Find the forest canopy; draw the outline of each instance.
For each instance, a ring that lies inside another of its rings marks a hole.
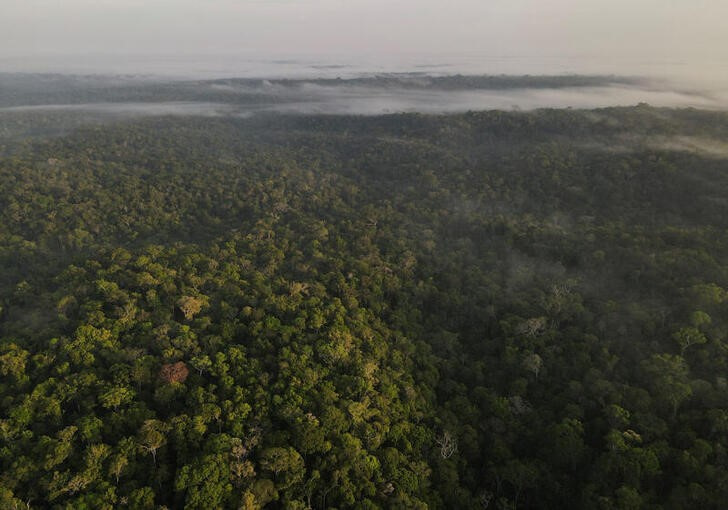
[[[592,110],[485,111],[450,115],[322,116],[260,115],[249,118],[181,116],[92,122],[76,112],[42,111],[0,112],[0,508],[236,508],[500,508],[721,508],[728,497],[728,172],[728,113],[639,107]]]

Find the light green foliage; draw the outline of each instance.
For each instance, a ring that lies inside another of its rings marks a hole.
[[[134,391],[128,388],[116,386],[111,388],[99,395],[99,400],[104,408],[118,409],[120,405],[128,403],[132,401],[135,395]]]
[[[720,508],[725,505],[728,442],[726,290],[728,283],[728,177],[723,160],[640,145],[641,137],[684,133],[717,138],[728,134],[728,115],[641,107],[593,111],[477,112],[451,116],[397,115],[380,117],[260,116],[248,119],[182,117],[133,120],[67,132],[52,138],[0,143],[0,507],[173,509],[374,508]],[[36,132],[64,115],[0,111],[0,136],[13,126]],[[635,138],[630,150],[614,149],[628,137]],[[448,84],[466,86],[470,79],[462,76]],[[150,85],[136,94],[162,93]]]

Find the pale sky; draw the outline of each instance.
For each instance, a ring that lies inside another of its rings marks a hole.
[[[333,53],[340,54],[395,54],[402,53],[439,54],[476,52],[499,56],[549,56],[582,55],[612,58],[679,59],[725,59],[728,55],[728,0],[0,0],[0,54],[13,56],[46,53],[160,53],[255,52],[272,55]]]

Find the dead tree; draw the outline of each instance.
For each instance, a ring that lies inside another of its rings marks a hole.
[[[447,431],[445,431],[442,437],[438,438],[436,441],[440,448],[440,452],[443,459],[447,459],[451,457],[457,450],[457,440]]]

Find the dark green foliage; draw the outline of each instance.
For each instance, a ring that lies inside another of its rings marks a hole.
[[[140,508],[720,508],[728,496],[727,310],[728,302],[728,166],[718,154],[669,149],[667,140],[687,134],[725,140],[728,115],[642,107],[596,111],[483,112],[451,116],[395,115],[375,118],[262,116],[251,119],[166,118],[84,128],[54,139],[7,142],[0,165],[0,506],[5,508]]]

